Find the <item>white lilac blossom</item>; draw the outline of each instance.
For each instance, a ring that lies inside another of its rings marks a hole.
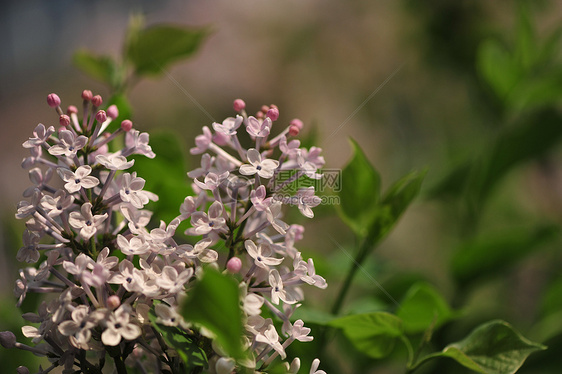
[[[149,135],[134,128],[131,121],[125,119],[113,133],[104,132],[119,113],[115,106],[99,110],[104,100],[86,89],[82,94],[83,118],[80,122],[77,108],[70,105],[64,115],[59,96],[50,94],[47,101],[59,117],[60,129],[39,124],[23,146],[32,154],[21,163],[28,170],[31,183],[17,209],[16,218],[27,220],[22,243],[16,258],[31,265],[20,270],[14,290],[20,306],[30,292],[46,296],[36,313],[24,313],[24,319],[38,325],[22,327],[23,334],[33,340],[35,347],[18,343],[11,332],[0,333],[4,346],[24,349],[49,358],[52,365],[45,373],[60,365],[67,372],[87,371],[101,374],[100,364],[112,358],[117,374],[126,373],[126,365],[134,365],[142,372],[151,372],[153,368],[174,374],[190,372],[162,335],[163,328],[170,328],[204,347],[209,369],[214,373],[265,372],[274,360],[286,358],[285,350],[294,341],[311,342],[310,328],[301,320],[291,323],[291,316],[304,300],[303,286],[327,287],[326,280],[316,273],[312,259],[305,262],[295,245],[302,238],[304,227],[283,222],[283,209],[296,205],[304,216],[313,218],[312,209],[321,202],[313,187],[295,189],[287,200],[274,194],[301,177],[322,178],[318,170],[325,163],[318,148],[304,149],[295,137],[302,128],[302,122],[296,119],[278,132],[273,125],[280,117],[276,106],[262,108],[255,116],[247,117],[245,103],[239,99],[233,103],[238,115],[217,123],[203,127],[203,134],[196,137],[192,154],[202,154],[199,167],[189,172],[196,195],[185,197],[176,217],[169,223],[152,224],[153,213],[144,208],[150,200],[158,202],[158,196],[145,190],[145,179],[137,175],[131,155],[156,156],[149,144]],[[239,283],[239,302],[245,334],[242,347],[247,353],[246,358],[238,361],[228,356],[205,327],[184,319],[181,313],[182,302],[209,268],[218,269]],[[284,363],[289,373],[297,373],[302,365],[298,357]],[[175,234],[181,224],[186,224],[188,240]],[[309,372],[320,374],[319,362],[315,359]],[[249,149],[241,147],[249,141],[254,142]],[[276,136],[268,141],[269,134],[276,132]]]

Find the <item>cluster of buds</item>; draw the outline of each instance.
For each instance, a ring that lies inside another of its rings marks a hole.
[[[312,187],[299,189],[290,200],[279,199],[277,193],[302,177],[320,179],[318,171],[325,163],[318,148],[303,149],[295,138],[303,126],[301,121],[293,120],[279,135],[268,139],[274,122],[279,118],[277,106],[264,107],[254,116],[247,116],[243,100],[235,100],[234,108],[238,115],[213,124],[214,133],[206,126],[196,139],[191,154],[202,154],[201,167],[187,173],[193,180],[194,196],[186,197],[176,218],[151,229],[152,215],[144,206],[159,197],[143,189],[146,181],[129,169],[134,168],[133,154],[156,157],[149,144],[149,136],[134,129],[131,121],[125,119],[113,133],[105,132],[119,114],[115,105],[101,111],[102,98],[84,90],[82,121],[75,106],[70,106],[63,112],[60,98],[54,94],[48,95],[47,102],[58,113],[60,128],[38,125],[23,146],[32,152],[21,165],[28,170],[33,186],[24,191],[25,200],[19,203],[16,218],[27,219],[22,248],[16,253],[19,261],[35,265],[21,270],[15,289],[19,307],[30,292],[46,294],[36,313],[24,313],[23,318],[33,324],[22,328],[24,336],[32,339],[33,346],[18,342],[10,331],[0,333],[0,343],[7,348],[20,348],[48,358],[52,366],[38,372],[47,373],[60,366],[64,373],[101,373],[108,354],[112,356],[117,373],[127,373],[127,366],[134,366],[143,372],[186,372],[177,353],[173,352],[154,325],[173,326],[202,341],[214,344],[205,344],[208,373],[264,372],[276,358],[287,359],[285,349],[294,341],[311,341],[310,331],[301,320],[292,321],[291,316],[304,298],[301,286],[306,284],[326,289],[327,282],[316,273],[312,259],[304,260],[294,244],[302,239],[304,227],[283,222],[282,205],[295,204],[304,216],[313,217],[312,208],[321,203]],[[245,334],[242,342],[248,354],[242,362],[227,357],[208,331],[184,319],[179,311],[184,298],[208,267],[222,271],[238,281]],[[184,234],[193,241],[178,238],[175,231],[184,220],[189,227]],[[298,373],[301,361],[296,357],[290,364],[285,362],[288,373]],[[318,360],[314,360],[310,373],[322,374]],[[249,140],[253,146],[246,150],[241,144]],[[110,143],[119,136],[124,134],[124,141]],[[20,366],[19,372],[29,372]],[[249,136],[239,139],[244,132]]]

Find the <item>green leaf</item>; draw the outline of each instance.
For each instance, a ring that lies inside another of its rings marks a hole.
[[[238,282],[228,275],[224,275],[213,269],[206,268],[203,276],[188,293],[188,297],[181,309],[181,313],[186,321],[199,324],[215,334],[217,342],[221,345],[229,356],[238,359],[243,359],[242,344],[243,325],[239,297]]]
[[[421,190],[421,186],[427,172],[426,169],[422,171],[414,171],[407,174],[394,183],[386,192],[380,204],[385,208],[386,217],[385,228],[382,232],[385,234],[389,232],[407,208],[417,196]]]
[[[178,353],[181,358],[186,365],[188,370],[197,367],[208,367],[208,360],[204,350],[198,345],[194,338],[188,335],[185,331],[173,326],[167,326],[159,324],[156,321],[157,317],[153,307],[149,312],[149,317],[152,327],[161,334],[165,342]]]
[[[510,91],[517,83],[521,77],[522,71],[514,60],[507,48],[498,41],[493,39],[490,39],[483,42],[480,46],[477,53],[477,68],[480,74],[490,86],[498,97],[503,100],[508,95]]]
[[[331,321],[328,325],[341,329],[350,342],[360,351],[373,358],[381,358],[385,357],[391,353],[397,340],[403,335],[402,322],[397,316],[384,312],[376,312],[374,313],[351,315]]]
[[[532,22],[529,13],[529,9],[523,2],[519,2],[517,32],[517,36],[515,48],[515,57],[518,63],[525,69],[531,68],[536,61],[538,54],[538,45]]]
[[[107,84],[112,88],[119,84],[118,67],[112,58],[108,56],[97,56],[86,50],[78,50],[73,56],[73,62],[75,66],[93,78]]]
[[[327,325],[336,318],[336,316],[318,309],[314,309],[304,306],[302,306],[295,310],[294,314],[291,316],[291,320],[294,321],[300,319],[307,322],[307,324],[314,324],[323,326]]]
[[[432,354],[423,358],[413,366],[416,367],[430,359],[440,357],[450,357],[462,365],[476,372],[486,374],[513,374],[521,367],[528,356],[534,352],[546,349],[543,345],[528,340],[515,330],[507,322],[496,320],[484,324],[475,329],[464,340],[449,345],[441,352]]]
[[[453,318],[456,314],[437,290],[427,283],[417,283],[412,286],[405,296],[396,314],[403,321],[404,331],[407,333],[417,333],[425,331],[429,328],[436,329],[444,323]]]
[[[340,203],[338,211],[346,224],[354,230],[357,235],[364,237],[376,214],[376,208],[379,200],[380,190],[380,177],[378,173],[368,160],[358,144],[352,139],[350,139],[353,150],[353,157],[342,171],[342,189],[338,194],[340,198]]]
[[[475,281],[484,276],[498,275],[502,274],[504,270],[558,236],[559,227],[552,225],[538,226],[540,227],[511,229],[504,231],[497,231],[488,233],[466,243],[456,251],[452,259],[451,267],[453,276],[458,283],[465,285]]]
[[[186,165],[184,153],[185,148],[181,142],[178,135],[168,131],[158,131],[150,133],[149,144],[156,156],[153,160],[143,156],[135,156],[135,163],[132,170],[137,171],[138,176],[146,180],[145,189],[159,195],[159,200],[152,208],[154,215],[163,220],[169,222],[179,214],[179,208],[184,199],[191,191],[187,182],[186,171]]]
[[[141,30],[130,35],[125,53],[127,58],[133,65],[137,75],[153,75],[162,74],[167,67],[172,63],[183,58],[187,58],[195,53],[209,32],[208,28],[191,28],[179,27],[168,25],[157,25]]]

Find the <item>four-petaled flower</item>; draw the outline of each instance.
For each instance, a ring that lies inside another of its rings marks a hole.
[[[247,126],[246,130],[251,136],[258,137],[264,137],[269,135],[272,126],[272,122],[270,118],[266,117],[263,121],[261,121],[254,117],[250,116],[247,121]]]
[[[257,173],[260,177],[269,179],[274,175],[274,171],[279,165],[279,161],[270,159],[263,159],[259,152],[255,148],[250,148],[247,152],[247,157],[250,164],[244,164],[240,166],[239,170],[241,174],[246,175],[253,175]]]
[[[135,324],[130,319],[132,310],[129,304],[123,304],[114,312],[110,313],[106,321],[106,328],[101,337],[103,344],[110,346],[115,346],[119,344],[122,338],[126,340],[133,340],[142,334],[141,328]]]
[[[59,133],[59,143],[54,145],[48,149],[49,153],[56,156],[63,155],[67,157],[74,157],[78,150],[82,149],[88,142],[88,137],[81,135],[76,137],[74,133],[68,130],[60,130]]]
[[[88,165],[84,165],[77,168],[75,172],[65,168],[58,168],[57,170],[61,178],[66,182],[65,187],[69,193],[73,193],[78,191],[82,188],[87,189],[93,188],[99,184],[99,180],[95,177],[89,176],[93,169]]]
[[[71,212],[69,216],[69,222],[72,227],[76,229],[80,230],[80,236],[85,239],[90,239],[96,232],[99,225],[108,217],[107,213],[100,215],[92,215],[92,207],[91,203],[84,203],[81,208],[81,213],[75,212]]]

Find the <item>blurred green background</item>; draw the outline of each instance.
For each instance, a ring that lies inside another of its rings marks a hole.
[[[22,191],[29,186],[27,172],[19,167],[27,152],[21,146],[37,124],[56,125],[57,119],[45,102],[46,95],[56,91],[65,105],[78,104],[83,88],[109,98],[108,88],[79,71],[72,63],[73,53],[80,48],[118,58],[131,15],[143,14],[147,25],[162,23],[210,27],[211,33],[191,60],[176,64],[159,77],[139,81],[129,94],[136,129],[151,132],[166,129],[178,133],[187,151],[203,126],[232,115],[232,100],[244,98],[251,114],[263,104],[277,103],[284,123],[298,116],[305,124],[304,134],[315,136],[315,144],[323,148],[328,168],[342,168],[352,155],[347,137],[355,139],[382,176],[383,189],[410,170],[429,168],[420,196],[364,266],[370,277],[358,274],[343,311],[393,310],[395,303],[372,282],[374,278],[398,304],[412,284],[423,279],[433,285],[462,316],[434,332],[435,350],[463,337],[477,324],[497,317],[508,321],[527,336],[551,348],[530,358],[521,373],[559,373],[562,366],[562,255],[559,231],[562,223],[562,70],[561,49],[562,3],[554,1],[371,1],[367,0],[337,1],[179,1],[70,2],[56,1],[1,2],[0,29],[4,43],[0,59],[1,164],[0,193],[0,330],[17,329],[22,323],[11,292],[20,264],[14,262],[24,224],[13,219]],[[350,261],[342,249],[352,253],[358,244],[351,230],[340,221],[333,206],[322,206],[313,220],[289,214],[307,228],[301,250],[314,258],[320,274],[325,275],[331,287],[324,291],[307,290],[307,306],[328,311]],[[344,344],[345,338],[338,336],[328,348],[334,354],[333,373],[403,373],[403,363],[393,357],[382,360],[368,359]],[[424,367],[427,373],[463,373],[461,366],[445,360]],[[1,349],[0,359],[7,374],[17,366],[15,352]],[[185,155],[188,168],[198,167],[199,159]],[[353,189],[344,179],[343,189]],[[23,308],[33,308],[32,299]]]

